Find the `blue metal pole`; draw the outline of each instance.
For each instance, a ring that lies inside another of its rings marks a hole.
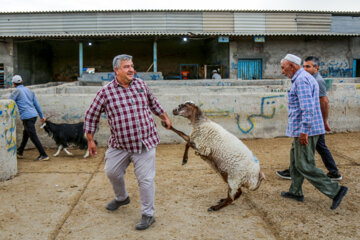
[[[81,41],[79,44],[79,77],[82,77],[83,69],[83,44]]]
[[[355,58],[353,61],[353,78],[357,77],[356,76],[356,67],[357,69],[356,63],[357,63]]]
[[[154,62],[153,67],[153,71],[156,72],[157,72],[157,42],[156,37],[153,44],[153,64]]]

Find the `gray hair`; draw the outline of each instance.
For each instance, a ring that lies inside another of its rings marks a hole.
[[[315,66],[319,66],[320,63],[319,58],[318,58],[314,56],[310,56],[304,59],[306,60],[303,61],[312,61],[313,63],[314,68]]]
[[[118,68],[120,67],[120,63],[121,61],[125,61],[132,60],[133,57],[129,55],[123,54],[119,55],[118,55],[114,57],[113,62],[113,69]]]

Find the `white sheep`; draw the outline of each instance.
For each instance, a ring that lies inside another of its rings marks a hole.
[[[216,211],[230,204],[242,194],[241,187],[246,187],[251,190],[256,190],[260,185],[265,176],[260,170],[260,166],[258,160],[242,141],[226,130],[218,124],[206,118],[198,106],[191,102],[186,102],[173,110],[173,114],[182,116],[189,119],[193,128],[190,137],[172,127],[170,128],[187,142],[183,159],[183,164],[187,163],[188,155],[188,151],[189,147],[194,148],[197,154],[211,166],[215,171],[221,175],[223,179],[228,185],[228,197],[220,200],[217,205],[209,207],[208,211]]]

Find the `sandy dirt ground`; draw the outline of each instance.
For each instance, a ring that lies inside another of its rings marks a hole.
[[[24,159],[18,159],[18,175],[10,180],[0,183],[0,239],[151,239],[304,239],[360,239],[360,133],[327,134],[327,143],[343,175],[341,184],[349,187],[349,192],[337,210],[330,210],[331,200],[314,188],[309,182],[305,181],[303,187],[305,201],[301,203],[280,197],[280,192],[289,189],[290,181],[281,179],[275,175],[275,171],[287,168],[289,163],[290,138],[244,140],[245,144],[253,151],[260,161],[262,169],[266,176],[266,180],[257,191],[244,191],[242,196],[231,205],[217,212],[207,212],[207,208],[226,195],[227,189],[221,178],[202,160],[191,150],[188,165],[181,166],[184,144],[172,145],[159,145],[157,151],[156,174],[156,223],[147,231],[135,231],[134,226],[140,217],[139,191],[131,164],[126,175],[126,182],[131,201],[129,205],[124,206],[112,213],[103,208],[113,197],[113,192],[103,170],[105,148],[99,149],[99,153],[95,158],[82,159],[83,151],[72,148],[73,156],[68,156],[63,152],[57,157],[52,157],[50,161],[36,162],[32,160],[39,154],[34,150],[24,151]],[[322,161],[316,156],[318,166],[324,170]],[[55,153],[56,149],[46,149],[49,154]]]

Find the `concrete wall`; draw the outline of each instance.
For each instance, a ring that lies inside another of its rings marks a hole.
[[[17,167],[16,144],[16,105],[14,101],[10,100],[0,100],[0,161],[0,181],[6,180],[14,176],[17,172]]]
[[[281,78],[280,60],[288,53],[292,53],[302,58],[313,55],[320,57],[320,71],[323,77],[353,77],[353,58],[359,58],[360,47],[358,38],[350,38],[340,37],[336,38],[316,37],[280,37],[276,38],[272,37],[266,37],[264,43],[255,43],[253,38],[235,40],[230,42],[230,79],[237,79],[237,64],[239,59],[262,59],[263,63],[263,70],[262,74],[264,79],[269,78]]]
[[[13,55],[14,57],[13,40],[11,39],[3,39],[5,40],[0,40],[0,63],[5,65],[4,66],[5,84],[5,86],[9,87],[12,85],[11,80],[14,74]]]
[[[267,138],[284,136],[287,125],[287,92],[291,84],[290,80],[280,79],[279,80],[221,81],[204,80],[172,81],[146,81],[152,91],[158,98],[172,120],[175,127],[189,134],[190,128],[187,120],[180,117],[173,116],[172,111],[178,104],[191,100],[198,104],[209,118],[217,122],[240,138]],[[46,116],[53,115],[52,120],[58,123],[71,123],[83,120],[84,115],[100,86],[79,86],[80,83],[69,83],[61,85],[34,89],[43,111]],[[355,131],[360,131],[360,79],[333,79],[333,83],[328,94],[330,101],[330,113],[329,120],[334,132]],[[106,116],[102,114],[100,122],[100,130],[95,136],[101,146],[106,145],[109,135],[109,129]],[[173,133],[162,128],[157,117],[156,119],[162,143],[182,142],[182,140]],[[37,129],[42,143],[46,146],[54,147],[54,142],[46,135],[42,129]],[[21,139],[22,125],[18,118],[17,125],[18,129],[17,134],[18,139]],[[1,94],[0,98],[7,98],[10,90]],[[40,127],[40,121],[36,126]]]

